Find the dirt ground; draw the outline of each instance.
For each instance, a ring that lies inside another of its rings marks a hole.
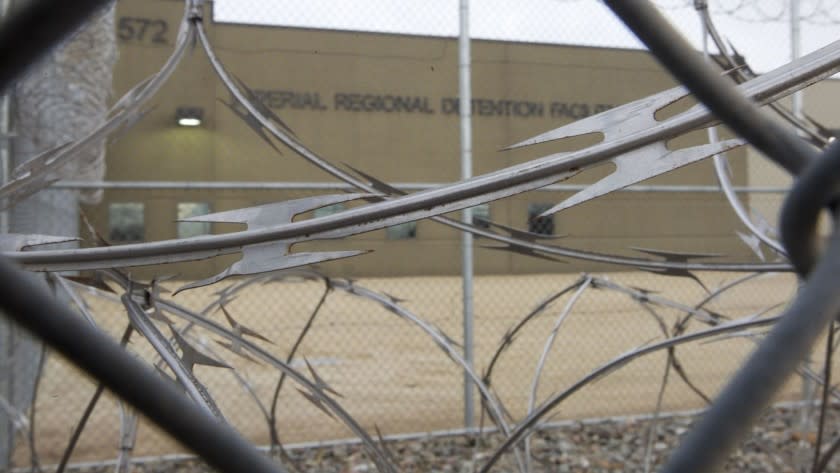
[[[463,375],[427,335],[374,302],[335,290],[329,296],[299,352],[340,395],[339,403],[367,429],[379,428],[385,435],[459,428],[463,426]],[[623,352],[663,337],[656,320],[626,295],[603,289],[587,289],[559,330],[539,384],[537,400],[542,400]],[[508,329],[546,298],[572,283],[579,274],[477,277],[475,284],[475,367],[482,372]],[[227,306],[238,320],[272,340],[261,345],[283,359],[324,291],[319,282],[290,282],[251,287]],[[653,411],[665,370],[665,353],[656,353],[636,361],[583,389],[554,411],[551,420],[631,415]],[[90,381],[58,357],[49,358],[39,391],[35,432],[37,450],[43,464],[56,463],[95,386]],[[492,386],[515,420],[525,414],[535,369],[547,338],[570,295],[557,300],[516,338],[495,367]],[[358,280],[355,284],[405,300],[400,304],[442,329],[455,340],[462,341],[461,282],[456,276]],[[751,339],[730,337],[680,347],[676,353],[692,382],[713,396],[755,345]],[[267,444],[267,427],[258,405],[227,368],[197,367],[196,374],[207,385],[229,422],[257,444]],[[288,382],[278,402],[279,432],[285,444],[352,437],[349,430],[314,407]],[[790,299],[796,286],[792,275],[772,275],[747,282],[711,304],[708,308],[731,318],[753,314]],[[116,457],[120,431],[119,404],[109,395],[99,404],[76,449],[73,461],[90,461]],[[652,291],[656,294],[691,306],[703,299],[706,291],[693,280],[633,272],[600,275],[622,284]],[[278,373],[265,365],[245,359],[213,343],[218,337],[194,331],[248,382],[256,396],[268,410]],[[704,407],[704,401],[670,371],[662,409],[674,411]],[[177,453],[183,449],[146,423],[141,423],[134,455],[141,456]],[[117,338],[127,323],[116,302],[95,301],[98,322]],[[183,292],[173,300],[197,310],[205,306],[219,287]],[[702,273],[702,281],[712,289],[737,276],[723,273]],[[135,335],[129,348],[144,359],[152,359],[149,344]],[[798,399],[802,383],[792,379],[781,399]],[[674,309],[655,308],[670,327],[681,314]],[[28,448],[20,441],[16,464],[27,464]],[[214,312],[211,317],[223,322],[222,313]],[[308,372],[300,360],[294,366]],[[703,327],[695,321],[689,329]]]

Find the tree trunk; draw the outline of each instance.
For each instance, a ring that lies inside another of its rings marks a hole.
[[[14,95],[15,110],[14,115],[16,136],[12,151],[12,166],[17,166],[43,151],[79,138],[102,122],[107,115],[107,103],[111,95],[112,71],[117,55],[114,27],[115,7],[113,3],[63,45],[52,52],[18,82]],[[40,345],[27,334],[10,326],[8,319],[0,317],[0,410],[0,472],[9,466],[17,430],[10,412],[28,412],[39,373]],[[14,233],[33,233],[77,237],[79,223],[78,200],[94,203],[101,198],[101,191],[80,194],[75,191],[46,190],[21,201],[10,212],[10,231]],[[105,143],[58,171],[60,179],[100,180],[104,177],[105,165],[104,161]],[[7,408],[2,409],[4,400]]]

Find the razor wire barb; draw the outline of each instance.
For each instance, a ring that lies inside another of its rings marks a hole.
[[[306,148],[245,84],[227,72],[203,29],[202,1],[187,0],[181,30],[172,55],[158,74],[134,87],[114,108],[110,119],[88,136],[44,153],[16,172],[14,181],[0,189],[0,196],[10,203],[48,185],[47,173],[73,159],[78,151],[137,121],[144,105],[169,77],[195,40],[200,43],[220,80],[247,114],[239,115],[266,140],[272,135],[312,164],[358,189],[358,194],[313,197],[200,216],[187,221],[231,222],[249,225],[246,231],[168,241],[73,250],[20,251],[22,246],[54,241],[33,236],[4,238],[5,255],[25,269],[41,271],[98,269],[119,286],[131,328],[151,342],[192,402],[80,318],[52,301],[43,303],[41,290],[5,261],[0,261],[0,281],[10,294],[0,302],[8,315],[38,334],[221,470],[284,471],[284,463],[270,463],[227,427],[211,395],[191,371],[195,363],[227,368],[214,354],[205,351],[187,333],[194,324],[226,339],[229,351],[253,357],[283,372],[277,393],[285,376],[299,384],[301,394],[316,407],[341,420],[362,442],[380,472],[396,472],[392,454],[370,436],[335,398],[339,396],[308,362],[309,377],[290,366],[293,349],[285,362],[245,337],[256,335],[225,312],[231,329],[160,297],[156,282],[141,285],[119,270],[123,267],[193,260],[240,252],[243,258],[212,278],[187,284],[181,290],[214,283],[233,275],[250,277],[232,290],[222,291],[214,305],[225,311],[225,301],[250,284],[272,282],[290,275],[326,280],[325,298],[332,289],[367,299],[419,328],[458,366],[467,371],[481,392],[484,410],[504,436],[504,442],[481,469],[487,472],[506,451],[513,447],[519,471],[529,471],[529,448],[517,448],[551,409],[589,383],[648,353],[669,350],[662,390],[673,367],[688,385],[692,384],[679,368],[674,348],[680,344],[773,324],[770,334],[665,467],[664,472],[709,471],[721,462],[828,324],[840,313],[840,297],[830,281],[840,268],[840,235],[834,234],[822,255],[816,250],[816,223],[820,210],[830,205],[839,182],[840,143],[821,152],[765,115],[753,104],[766,105],[840,70],[840,41],[761,77],[741,77],[739,86],[731,85],[685,44],[650,4],[642,0],[605,1],[687,87],[669,90],[514,144],[511,149],[597,132],[604,134],[603,142],[572,154],[548,156],[436,189],[405,195],[365,171],[345,172]],[[758,271],[769,272],[796,270],[807,284],[783,316],[752,317],[726,322],[702,306],[737,283],[720,288],[694,307],[588,275],[549,297],[506,334],[482,378],[462,359],[455,342],[441,330],[400,305],[394,297],[372,291],[348,280],[299,271],[260,276],[309,264],[360,255],[362,251],[289,253],[291,245],[307,241],[336,239],[425,218],[502,243],[505,249],[535,256],[565,256],[690,276],[690,270]],[[443,214],[549,185],[607,160],[615,164],[617,171],[548,211],[554,212],[745,144],[745,139],[799,178],[785,205],[781,228],[783,248],[791,263],[690,263],[690,259],[711,256],[638,249],[661,260],[621,257],[537,243],[537,236],[492,223],[501,233],[444,218]],[[587,288],[625,293],[659,322],[665,339],[623,354],[536,406],[536,392],[545,359],[558,329]],[[546,342],[533,379],[528,415],[511,426],[503,403],[489,388],[494,362],[513,341],[517,332],[553,302],[574,290]],[[0,33],[0,49],[28,36],[25,26],[44,33],[37,41],[0,60],[0,89],[104,2],[88,1],[67,10],[66,2],[42,0],[5,23]],[[664,141],[718,120],[734,129],[744,138],[671,151],[665,148]],[[655,305],[676,309],[711,327],[685,335],[683,322],[669,331],[654,310]],[[293,221],[294,216],[325,205],[362,199],[370,203],[330,216]],[[691,92],[704,103],[660,123],[653,114]],[[120,466],[125,469],[132,449],[136,417],[124,411]],[[32,20],[45,9],[58,8],[69,15],[41,23]],[[157,406],[134,391],[139,384],[166,400]],[[817,447],[813,470],[824,468],[836,446],[823,455]],[[276,394],[270,415],[254,394],[271,429],[275,429]],[[186,328],[177,328],[162,312],[186,320]],[[159,331],[153,319],[170,327],[172,340]],[[820,145],[828,143],[818,129],[809,134]],[[831,393],[828,374],[824,375],[824,399]]]

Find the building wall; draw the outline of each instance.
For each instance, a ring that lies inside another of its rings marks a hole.
[[[840,80],[833,78],[818,83],[808,88],[803,91],[803,105],[805,114],[825,127],[832,130],[840,130],[840,118],[837,114],[835,105],[840,94]],[[786,189],[794,183],[791,175],[782,168],[771,161],[754,148],[747,148],[747,173],[749,185],[755,187],[769,187],[781,189]],[[786,193],[775,193],[755,194],[749,199],[750,208],[776,227]],[[831,227],[829,219],[823,218],[820,229],[827,236]],[[791,100],[784,100],[784,105],[791,109]]]
[[[457,43],[455,39],[217,24],[205,20],[210,37],[227,69],[256,91],[309,147],[334,163],[345,163],[390,182],[449,182],[457,180],[460,172],[457,103]],[[674,83],[646,52],[485,41],[473,41],[474,174],[480,174],[553,153],[576,149],[598,141],[592,136],[512,151],[498,151],[503,147],[602,110],[666,89]],[[335,181],[280,145],[282,154],[276,152],[223,104],[233,99],[215,76],[203,52],[197,47],[155,99],[156,106],[132,129],[109,147],[107,180],[282,181]],[[723,253],[735,259],[749,258],[748,250],[734,237],[735,220],[722,198],[711,194],[618,193],[565,211],[554,218],[555,233],[569,236],[555,243],[581,249],[632,254],[630,246]],[[344,275],[456,274],[460,267],[458,232],[430,221],[418,222],[416,240],[388,240],[386,230],[373,232],[343,241],[310,244],[320,249],[372,249],[373,254],[323,265],[326,271]],[[118,15],[121,51],[115,82],[117,96],[159,68],[171,51],[182,4],[164,0],[121,0]],[[313,194],[309,193],[222,191],[108,191],[103,205],[88,209],[100,228],[107,228],[110,203],[145,201],[145,240],[176,238],[177,202],[208,202],[214,212]],[[576,261],[561,264],[479,248],[475,254],[478,273],[512,273],[595,270],[605,267]],[[558,202],[571,193],[534,192],[490,204],[491,219],[509,225],[527,229],[529,204]],[[714,184],[711,162],[703,162],[652,180],[650,184]],[[200,128],[188,129],[175,126],[175,108],[186,105],[204,109],[204,123]],[[206,275],[223,268],[234,257],[173,267],[171,271],[190,276]],[[576,184],[593,182],[610,171],[609,165],[583,173],[564,183]],[[732,165],[739,185],[746,175],[745,151],[735,151]],[[702,132],[678,142],[702,142]],[[395,97],[400,97],[400,111],[390,110]],[[235,229],[216,225],[214,231]]]

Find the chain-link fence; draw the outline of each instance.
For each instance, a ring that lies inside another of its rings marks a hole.
[[[328,159],[358,166],[384,181],[414,184],[408,191],[457,180],[457,66],[452,53],[458,28],[458,2],[302,2],[215,0],[210,34],[227,66],[269,108]],[[440,349],[442,344],[459,350],[463,335],[458,233],[428,220],[332,242],[319,242],[300,248],[374,250],[370,255],[325,264],[313,275],[257,280],[218,305],[219,291],[244,279],[162,297],[234,329],[234,320],[267,340],[251,339],[277,357],[285,360],[312,321],[290,364],[314,380],[316,374],[341,396],[335,398],[367,431],[391,435],[448,431],[464,427],[463,370]],[[522,418],[530,407],[628,351],[703,325],[696,320],[683,327],[681,321],[700,304],[708,317],[772,316],[795,294],[797,280],[789,273],[753,276],[707,303],[709,294],[744,276],[740,273],[699,272],[670,276],[563,258],[559,261],[518,254],[479,238],[476,244],[475,315],[475,369],[483,377],[491,366],[490,386],[514,419]],[[114,244],[159,240],[234,230],[233,226],[175,222],[192,216],[340,191],[320,173],[259,141],[203,58],[196,53],[161,92],[160,105],[110,146],[108,181],[140,181],[134,188],[108,189],[101,205],[84,208],[93,227]],[[529,156],[495,151],[535,134],[668,87],[672,82],[637,48],[638,44],[599,2],[547,0],[528,2],[475,2],[471,10],[471,36],[482,43],[476,50],[475,172],[486,172],[559,150],[543,147]],[[475,208],[478,223],[488,220],[537,234],[556,246],[637,257],[649,249],[705,252],[710,261],[776,261],[779,256],[763,248],[758,255],[735,234],[741,227],[717,192],[710,164],[703,163],[676,177],[656,181],[653,190],[622,192],[547,219],[541,213],[602,176],[599,171],[569,182],[572,187],[533,193]],[[204,328],[190,328],[187,337],[226,367],[197,366],[196,371],[230,423],[259,446],[271,443],[267,419],[274,411],[280,440],[290,444],[347,439],[353,434],[286,381],[275,402],[279,373]],[[97,387],[58,356],[47,356],[32,411],[17,415],[15,466],[29,465],[31,445],[42,465],[58,462]],[[622,367],[565,401],[548,421],[651,414],[666,371],[667,351],[660,351]],[[114,80],[117,92],[127,91],[168,55],[180,9],[177,1],[122,0],[117,10],[122,59]],[[660,407],[664,412],[703,409],[755,344],[751,333],[677,348],[680,376],[671,375]],[[788,2],[709,2],[714,16],[737,50],[760,72],[786,62],[790,56]],[[121,407],[107,392],[92,413],[73,453],[73,462],[113,459],[121,446]],[[155,278],[169,290],[222,271],[237,258],[230,256],[185,265],[130,269],[131,278],[147,282]],[[88,306],[96,324],[118,339],[129,324],[117,294],[68,283]],[[804,53],[822,45],[837,28],[830,2],[802,2]],[[739,187],[786,187],[752,154],[732,158],[733,179]],[[158,456],[182,452],[182,448],[142,421],[133,455]],[[782,193],[740,193],[742,200],[774,227]],[[698,46],[700,28],[690,1],[660,2]],[[172,106],[202,112],[203,129],[175,129]],[[152,364],[158,361],[149,343],[134,334],[127,348]],[[227,181],[230,186],[164,186],[169,181]],[[800,380],[792,380],[779,400],[801,399]],[[302,217],[326,215],[356,204],[319,209]],[[169,312],[165,317],[183,331],[190,325]],[[452,340],[434,340],[435,327]],[[298,184],[293,191],[270,181]],[[407,312],[429,323],[425,330]],[[609,49],[570,48],[568,44]]]
[[[259,279],[225,298],[224,309],[235,322],[254,331],[261,339],[251,338],[280,359],[286,359],[306,326],[312,323],[290,364],[308,375],[311,368],[341,396],[335,398],[365,428],[387,436],[459,430],[464,426],[463,372],[426,331],[394,310],[405,310],[442,331],[458,351],[463,338],[461,277],[454,275],[344,278],[341,272],[325,264],[322,279],[294,276]],[[490,386],[514,419],[527,414],[536,374],[548,337],[559,327],[540,373],[534,400],[536,404],[626,352],[675,334],[687,313],[727,283],[744,277],[740,273],[698,272],[695,279],[632,271],[580,273],[562,263],[552,263],[557,270],[532,274],[488,274],[475,277],[475,368],[482,377],[490,371]],[[288,380],[274,404],[274,394],[280,375],[277,370],[230,346],[221,336],[194,327],[186,332],[194,344],[229,367],[197,366],[196,375],[205,384],[229,422],[258,445],[270,444],[266,415],[276,408],[278,433],[285,444],[307,444],[352,438],[352,432],[311,403]],[[662,350],[615,371],[564,402],[548,422],[652,414],[667,364],[667,353]],[[58,356],[48,356],[42,373],[30,426],[41,464],[57,463],[95,390],[95,384]],[[660,408],[666,412],[702,409],[721,387],[754,346],[753,337],[746,335],[679,347],[675,355],[687,379],[671,377]],[[767,274],[744,282],[702,306],[710,314],[729,318],[777,314],[797,288],[792,274]],[[120,404],[107,393],[92,413],[72,456],[74,463],[115,458],[120,446]],[[118,339],[129,323],[117,295],[73,284],[99,326]],[[221,290],[243,284],[241,279],[163,297],[229,327],[231,323],[217,303]],[[141,422],[133,455],[158,457],[182,452],[181,448],[147,423]],[[372,266],[394,264],[394,258],[405,257],[404,245],[423,237],[425,221],[407,241],[387,241],[397,245],[363,257],[374,259]],[[150,363],[160,362],[150,345],[140,336],[132,337],[127,348]],[[30,461],[26,425],[18,431],[15,465],[24,466]],[[477,249],[477,258],[511,258],[524,265],[530,256],[510,256],[488,249]],[[778,400],[801,400],[800,380],[793,380]],[[173,200],[200,201],[203,191],[169,192]],[[576,298],[567,288],[591,276],[591,285]],[[437,245],[443,254],[457,253],[458,243],[455,239]],[[190,324],[169,313],[165,316],[182,331]],[[162,285],[172,291],[190,280],[167,280]],[[354,241],[358,245],[389,238],[384,234]],[[691,321],[685,331],[701,329],[706,324]],[[756,205],[767,198],[757,193],[748,199]],[[282,200],[309,194],[286,191]],[[532,319],[520,329],[516,327],[530,315]],[[434,260],[439,257],[431,252],[423,257]],[[227,191],[229,197],[243,192]]]

